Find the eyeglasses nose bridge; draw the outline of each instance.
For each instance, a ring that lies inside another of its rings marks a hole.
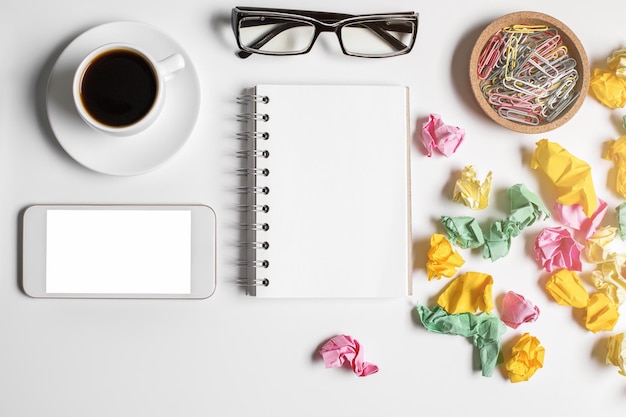
[[[311,43],[311,48],[315,42],[316,43],[320,34],[324,32],[334,32],[339,42],[339,46],[344,53],[346,53],[345,49],[342,42],[341,35],[341,30],[342,22],[334,22],[330,23],[319,21],[315,21],[316,28],[316,32],[314,38]]]
[[[336,22],[330,23],[319,21],[316,22],[318,28],[318,32],[338,32],[340,25],[341,22]]]
[[[341,37],[340,30],[342,22],[334,22],[330,23],[318,21],[316,23],[317,28],[315,38],[317,38],[323,32],[334,32],[338,39],[341,45]]]

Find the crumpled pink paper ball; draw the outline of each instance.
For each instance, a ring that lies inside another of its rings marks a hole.
[[[350,336],[342,334],[335,336],[329,340],[320,348],[319,352],[323,358],[326,368],[336,368],[341,367],[344,363],[348,363],[352,369],[354,373],[361,377],[370,375],[379,371],[378,365],[367,362],[363,360],[363,352],[358,341]]]
[[[608,207],[607,202],[601,199],[598,199],[598,205],[591,217],[587,217],[580,204],[566,205],[555,203],[555,208],[561,222],[566,226],[570,227],[583,233],[586,240],[592,237],[600,225],[607,211]]]
[[[512,291],[507,291],[502,300],[501,319],[506,325],[516,330],[520,325],[524,323],[536,321],[539,317],[540,311],[538,307],[521,295]]]
[[[433,150],[436,150],[448,157],[454,153],[465,138],[465,131],[461,128],[444,124],[440,116],[436,114],[430,114],[428,120],[422,124],[422,138],[428,157],[432,156]]]
[[[578,271],[582,271],[582,264],[580,259],[581,251],[584,246],[575,240],[567,229],[560,227],[549,227],[542,230],[536,238],[535,243],[535,252],[536,260],[540,262],[542,267],[548,272],[558,269],[564,269]]]

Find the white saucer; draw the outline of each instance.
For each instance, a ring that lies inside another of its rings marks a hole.
[[[134,175],[143,173],[158,167],[172,156],[184,145],[192,131],[198,116],[200,104],[200,88],[197,73],[190,58],[176,42],[152,26],[137,22],[114,22],[97,26],[81,34],[70,43],[59,56],[50,74],[46,100],[49,122],[58,141],[66,152],[79,163],[95,171],[112,175]],[[73,73],[84,56],[100,45],[113,42],[122,42],[134,44],[146,50],[158,60],[179,52],[185,59],[186,67],[167,82],[165,102],[160,116],[150,127],[138,134],[126,137],[113,137],[97,131],[85,124],[74,107],[72,96],[72,83]]]

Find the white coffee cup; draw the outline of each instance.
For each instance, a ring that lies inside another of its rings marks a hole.
[[[76,109],[83,120],[91,127],[106,134],[117,136],[130,136],[141,132],[148,128],[158,117],[165,101],[167,81],[186,66],[182,54],[175,53],[162,60],[157,60],[146,51],[138,47],[123,43],[111,43],[96,48],[83,59],[76,70],[73,81],[73,96]]]

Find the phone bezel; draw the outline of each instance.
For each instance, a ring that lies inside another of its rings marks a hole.
[[[28,295],[35,298],[117,298],[140,299],[202,299],[210,297],[216,289],[216,216],[212,208],[206,205],[196,204],[139,205],[129,204],[91,204],[87,205],[47,204],[28,206],[22,213],[22,259],[21,282],[23,291]],[[190,294],[114,293],[46,293],[46,258],[47,214],[49,210],[189,210],[191,214],[191,290]]]

